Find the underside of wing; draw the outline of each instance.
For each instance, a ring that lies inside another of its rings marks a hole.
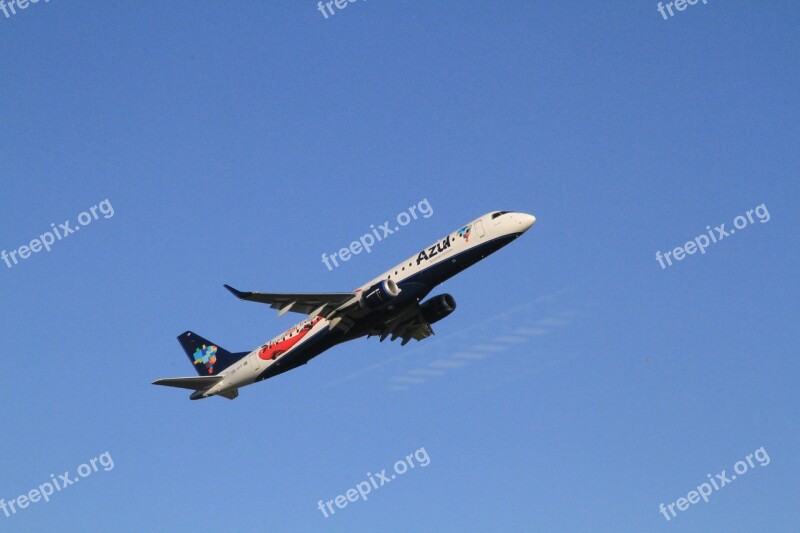
[[[423,324],[419,325],[415,325],[409,330],[405,332],[408,337],[419,341],[431,336],[434,335],[434,332],[429,324]],[[405,341],[403,344],[408,341]]]
[[[337,309],[355,298],[353,293],[269,293],[247,292],[240,291],[228,285],[224,285],[226,289],[239,299],[267,304],[274,309],[280,309],[278,317],[290,311],[313,316],[325,314]]]
[[[419,311],[409,317],[405,316],[398,320],[388,323],[382,328],[376,328],[371,331],[368,336],[379,336],[382,343],[388,336],[392,342],[398,338],[402,338],[401,345],[405,345],[412,339],[419,341],[431,336],[435,334],[430,324],[426,320]]]

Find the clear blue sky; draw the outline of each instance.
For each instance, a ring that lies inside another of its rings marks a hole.
[[[0,512],[1,530],[206,531],[788,531],[800,523],[797,383],[799,59],[795,2],[707,2],[662,20],[654,2],[355,2],[326,21],[312,2],[72,2],[50,0],[0,21],[0,249],[13,250],[107,198],[115,212],[0,273],[0,316],[3,344],[0,498],[10,500],[108,450],[115,465],[7,518]],[[271,292],[349,291],[473,218],[500,209],[534,213],[539,221],[525,236],[437,289],[455,296],[459,309],[436,326],[437,337],[404,346],[364,339],[336,347],[302,368],[243,390],[238,400],[188,401],[188,391],[151,386],[151,380],[195,373],[174,337],[189,328],[231,350],[249,350],[303,318],[235,300],[221,285]],[[331,272],[320,259],[425,198],[435,211]],[[327,519],[316,507],[424,446],[431,460]],[[771,458],[668,522],[658,510],[762,446]],[[654,258],[763,203],[771,216],[663,270]]]

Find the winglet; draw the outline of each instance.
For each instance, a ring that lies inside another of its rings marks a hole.
[[[244,300],[246,296],[250,295],[249,294],[238,290],[224,283],[224,287],[235,296],[241,300]]]

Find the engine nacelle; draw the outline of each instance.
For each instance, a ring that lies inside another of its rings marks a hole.
[[[433,297],[419,306],[423,317],[428,323],[432,324],[446,317],[454,311],[456,307],[455,299],[450,295],[446,293]]]
[[[362,296],[359,302],[360,306],[364,309],[373,310],[377,309],[386,305],[399,295],[401,290],[394,281],[390,279],[386,279],[374,285],[362,292]]]

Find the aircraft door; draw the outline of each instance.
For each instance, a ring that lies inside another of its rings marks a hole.
[[[485,234],[482,222],[482,220],[478,220],[475,224],[475,228],[478,238],[482,238]]]
[[[258,373],[260,369],[260,358],[258,353],[255,353],[252,357],[251,362],[253,369],[254,373]]]

